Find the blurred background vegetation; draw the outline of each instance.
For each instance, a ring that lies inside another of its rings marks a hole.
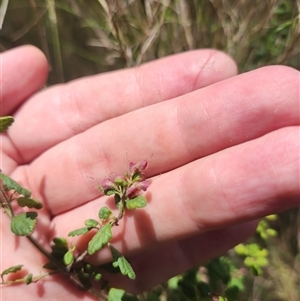
[[[193,49],[206,48],[217,48],[229,54],[236,60],[241,72],[272,64],[280,64],[294,67],[300,70],[300,25],[299,20],[300,4],[298,0],[156,0],[2,0],[0,18],[1,31],[0,52],[25,44],[33,44],[40,48],[47,57],[51,68],[48,85],[67,81],[84,76],[133,66],[172,54]],[[268,250],[268,265],[264,267],[261,275],[253,277],[251,273],[243,269],[244,261],[232,251],[228,251],[227,257],[238,265],[245,281],[243,292],[236,300],[269,301],[300,301],[300,218],[299,209],[281,213],[278,219],[270,223],[279,235],[265,239],[254,237],[250,241],[260,244]],[[193,292],[197,283],[196,279],[204,270],[198,267],[183,276],[190,281],[191,286],[181,285],[173,279],[141,297],[145,300],[200,300]],[[183,291],[188,291],[184,296]]]

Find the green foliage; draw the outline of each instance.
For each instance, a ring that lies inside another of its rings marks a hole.
[[[260,221],[256,230],[256,231],[260,236],[263,240],[267,240],[269,238],[277,236],[277,232],[275,229],[271,228],[269,221],[276,221],[278,217],[276,216],[278,215],[271,215],[266,217]]]
[[[105,221],[112,215],[112,211],[106,206],[105,206],[101,208],[100,209],[98,215],[101,220]]]
[[[82,227],[84,228],[80,228],[72,231],[68,233],[68,236],[73,236],[71,237],[83,235],[89,232],[92,229],[89,227]]]
[[[64,254],[63,261],[64,259],[64,264],[67,266],[71,265],[74,261],[75,257],[74,256],[73,250],[69,250]]]
[[[26,198],[30,198],[31,194],[32,193],[28,190],[24,188],[14,180],[12,179],[8,176],[0,172],[0,179],[2,180],[2,184],[8,192],[9,191],[14,191],[22,195]]]
[[[125,292],[124,290],[113,288],[112,287],[109,291],[108,297],[108,301],[122,301],[122,297],[124,296]]]
[[[35,212],[25,212],[27,213],[22,213],[12,217],[11,224],[11,230],[15,235],[20,236],[28,236],[32,234],[35,228],[35,227],[37,220],[37,213]]]
[[[39,209],[43,208],[43,204],[38,200],[36,200],[32,198],[23,197],[19,197],[16,199],[19,206],[21,207],[25,207]]]
[[[126,201],[126,208],[130,210],[136,209],[138,208],[142,208],[146,206],[147,205],[147,201],[145,197],[143,196],[137,196],[136,198],[130,199]]]
[[[33,278],[33,274],[31,272],[26,278],[25,283],[28,285],[32,283]]]
[[[66,239],[62,237],[57,237],[53,238],[53,243],[51,246],[52,251],[50,255],[56,260],[55,262],[51,261],[51,260],[44,265],[43,268],[53,270],[59,270],[58,262],[64,262],[64,258],[65,254],[69,251],[69,245]]]
[[[51,10],[51,16],[55,15],[57,22],[53,23],[43,0],[35,0],[32,4],[25,5],[23,0],[10,1],[1,36],[1,48],[7,49],[24,44],[38,45],[47,54],[51,69],[49,84],[80,77],[86,75],[132,66],[171,54],[193,49],[206,48],[217,48],[229,53],[237,62],[240,72],[262,66],[273,64],[283,64],[299,68],[299,8],[293,0],[277,1],[245,1],[233,0],[229,5],[228,1],[185,1],[177,0],[164,2],[148,1],[116,1],[112,10],[104,10],[103,1],[90,1],[88,6],[85,1],[72,0],[72,1],[57,0]],[[269,226],[269,219],[263,219],[258,226],[258,235],[251,240],[253,248],[243,244],[244,250],[240,256],[250,268],[259,265],[261,281],[267,269],[267,285],[264,290],[262,280],[259,288],[262,292],[255,291],[257,300],[296,300],[294,290],[299,291],[299,281],[295,272],[298,266],[295,259],[299,252],[295,238],[298,234],[297,219],[288,220],[282,219],[277,223],[283,227],[279,232],[280,237],[273,246],[271,239],[275,239],[278,231]],[[235,268],[223,259],[205,267],[212,270],[223,279],[215,279],[212,272],[204,272],[196,268],[185,274],[173,278],[166,290],[149,292],[143,300],[158,301],[161,295],[163,300],[188,300],[191,295],[198,300],[247,300],[252,287],[249,274],[245,294],[235,298],[236,287],[241,292],[245,289],[244,284],[245,279],[239,258],[236,254],[229,252],[226,257],[233,260]],[[99,216],[100,220],[116,225],[123,213],[122,210],[128,208],[128,199],[121,197],[118,189],[113,188],[103,191],[107,195],[114,195],[121,213],[117,218],[110,214]],[[65,239],[56,238],[52,247],[52,256],[62,261],[71,248]],[[8,191],[16,192],[29,199],[31,193],[9,178],[0,173],[2,184]],[[90,277],[96,274],[94,266],[80,272],[73,267],[73,271],[86,285],[90,285]],[[0,118],[0,132],[6,130],[13,120],[10,116]],[[92,227],[100,227],[92,223],[85,224],[86,227],[75,231],[76,235],[86,234]],[[121,177],[114,182],[124,188],[126,184]],[[268,258],[261,250],[268,247],[268,253],[274,257]],[[263,268],[265,260],[269,260],[269,268]],[[288,216],[297,216],[297,212],[289,212]],[[3,206],[6,210],[12,199]],[[52,268],[57,270],[57,265],[52,263]],[[29,26],[33,20],[36,26]],[[112,19],[115,23],[115,28],[111,23]],[[61,45],[61,51],[56,45]]]
[[[91,256],[92,255],[104,247],[109,241],[112,237],[112,233],[111,231],[112,225],[109,223],[100,228],[90,241],[88,245],[88,252]]]
[[[6,132],[5,131],[9,128],[7,127],[11,126],[14,121],[14,118],[10,116],[2,116],[4,117],[0,117],[0,133]]]
[[[1,45],[2,49],[9,49],[18,45],[29,44],[37,45],[48,57],[51,69],[49,84],[66,81],[88,75],[133,66],[172,54],[194,49],[215,48],[230,54],[236,60],[240,71],[250,70],[265,65],[282,64],[300,68],[299,53],[299,7],[294,0],[278,1],[274,0],[260,1],[262,0],[245,1],[233,0],[229,2],[225,0],[215,1],[200,0],[196,1],[171,0],[166,2],[158,1],[121,0],[117,1],[89,1],[73,0],[56,0],[50,11],[44,0],[35,0],[36,5],[24,4],[24,0],[15,0],[10,2],[3,25]],[[37,26],[29,26],[32,22]]]
[[[95,227],[99,226],[99,222],[93,219],[89,219],[85,221],[85,225],[90,228],[97,228]]]
[[[262,275],[263,271],[262,268],[268,265],[268,252],[266,249],[262,248],[257,244],[255,243],[251,243],[253,244],[240,244],[234,248],[234,249],[238,255],[245,256],[244,263],[255,275]]]
[[[2,277],[5,275],[7,275],[11,273],[14,273],[21,270],[23,266],[24,265],[15,265],[17,266],[13,266],[4,270],[1,274],[1,278]]]
[[[136,275],[132,267],[125,257],[121,254],[120,255],[119,251],[110,244],[110,247],[113,259],[113,267],[119,267],[119,268],[121,272],[124,276],[128,276],[132,280],[136,278]]]

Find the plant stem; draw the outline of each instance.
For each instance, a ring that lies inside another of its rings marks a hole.
[[[57,23],[57,17],[55,9],[55,0],[47,0],[47,5],[49,17],[50,24],[50,28],[52,36],[53,47],[54,55],[56,70],[56,74],[59,82],[64,82],[63,67],[61,51],[61,48],[59,35]]]
[[[2,184],[0,184],[0,190],[1,194],[0,197],[0,201],[1,207],[2,207],[4,211],[11,220],[14,215],[13,210],[10,204],[10,202],[7,194]]]

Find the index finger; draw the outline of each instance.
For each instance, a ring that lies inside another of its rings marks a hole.
[[[42,87],[46,80],[48,72],[48,65],[45,57],[39,49],[29,45],[10,50],[0,54],[1,67],[0,102],[0,116],[11,114],[23,101]]]
[[[20,164],[27,163],[47,149],[101,122],[124,114],[142,107],[170,99],[230,77],[237,73],[236,65],[231,58],[221,52],[213,50],[197,50],[164,58],[144,65],[140,67],[85,78],[71,82],[66,85],[60,85],[43,91],[25,103],[15,115],[16,119],[14,126],[9,132],[10,138],[14,141],[14,145],[24,157],[14,159]]]

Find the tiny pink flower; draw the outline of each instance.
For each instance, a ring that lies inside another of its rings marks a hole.
[[[102,181],[102,185],[101,185],[103,189],[104,190],[113,189],[115,184],[108,178],[106,178]]]
[[[147,180],[140,182],[138,182],[136,183],[137,187],[144,191],[146,191],[148,188],[151,182],[148,178]]]
[[[127,186],[127,183],[124,177],[120,175],[117,175],[112,179],[115,184],[118,185],[123,186]]]
[[[147,160],[143,160],[136,163],[132,163],[132,161],[129,165],[129,172],[133,174],[137,173],[141,173],[146,169],[148,165],[148,161]]]
[[[140,194],[141,190],[146,191],[149,186],[151,181],[149,180],[144,180],[146,181],[139,182],[135,182],[132,186],[128,188],[126,192],[126,196],[130,198],[133,198]]]
[[[132,186],[128,188],[126,192],[126,196],[131,199],[132,198],[136,197],[140,192],[140,189],[137,187],[136,186],[134,183]]]

